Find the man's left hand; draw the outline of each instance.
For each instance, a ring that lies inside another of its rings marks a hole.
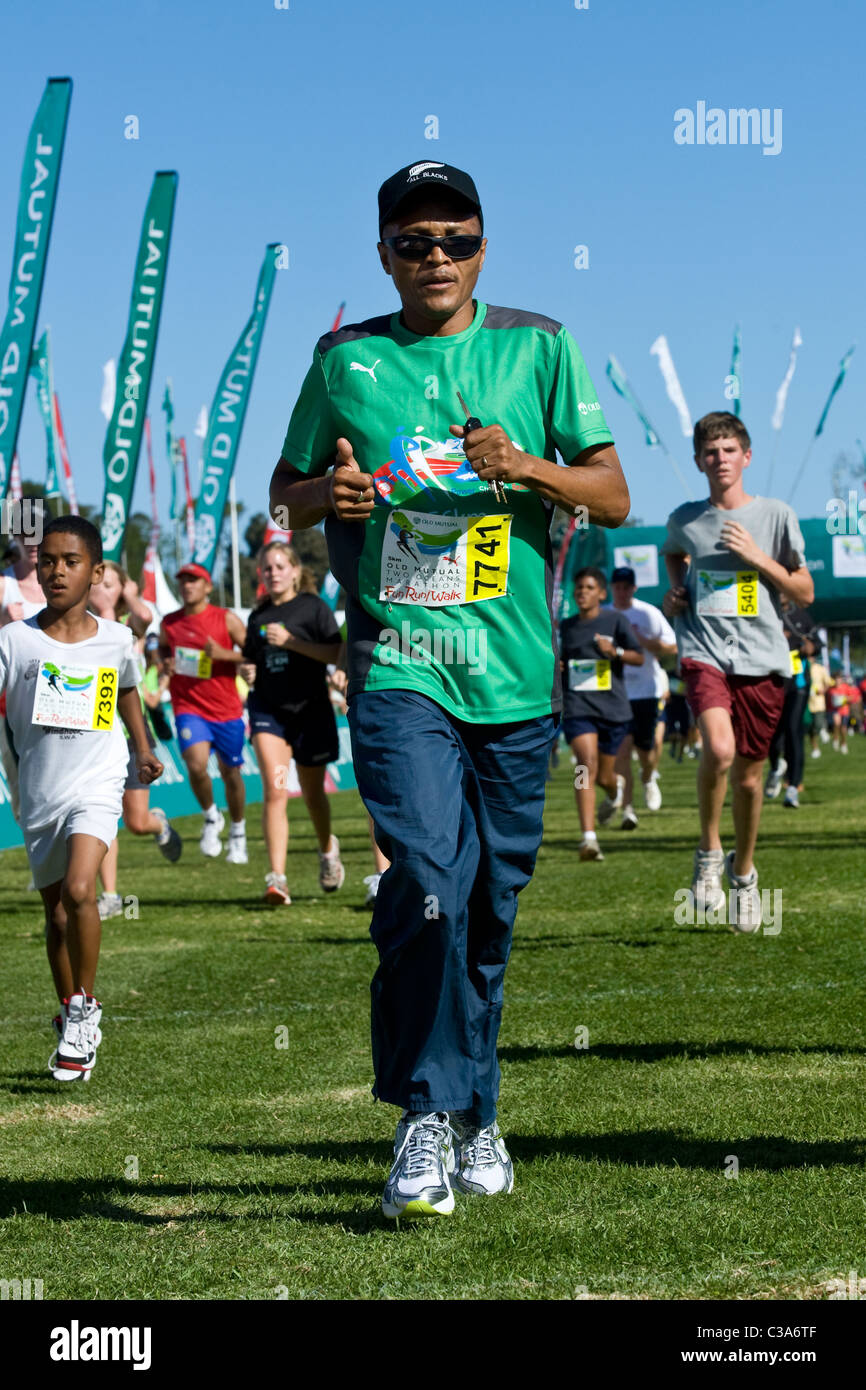
[[[730,551],[738,556],[746,564],[756,569],[767,558],[757,545],[749,532],[737,522],[727,521],[722,525],[721,536],[722,544]]]
[[[526,469],[526,454],[516,448],[500,425],[494,424],[477,429],[468,434],[463,426],[452,425],[449,432],[464,439],[464,450],[468,460],[480,479],[487,482],[497,481],[514,483],[523,481]]]

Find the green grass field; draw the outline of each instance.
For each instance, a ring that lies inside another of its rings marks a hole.
[[[800,812],[765,806],[758,862],[763,887],[783,890],[782,931],[747,939],[718,926],[674,924],[674,890],[688,886],[696,831],[693,764],[663,763],[664,808],[632,834],[603,831],[604,864],[579,864],[569,761],[565,756],[549,791],[545,837],[534,881],[521,897],[501,1038],[501,1123],[515,1161],[515,1193],[485,1202],[459,1197],[454,1216],[417,1226],[386,1223],[378,1208],[397,1114],[369,1097],[368,986],[375,964],[361,879],[371,871],[365,816],[354,791],[332,799],[348,874],[344,890],[327,900],[319,891],[313,838],[300,802],[291,802],[290,909],[268,911],[257,902],[265,869],[257,806],[248,811],[251,863],[241,868],[200,857],[197,818],[177,823],[188,838],[180,865],[166,865],[152,844],[122,834],[120,892],[139,897],[140,918],[107,923],[97,992],[105,1004],[104,1039],[91,1083],[62,1089],[46,1074],[54,1006],[43,946],[38,899],[24,891],[28,873],[23,850],[0,856],[0,916],[5,979],[0,1077],[0,1277],[43,1279],[45,1299],[82,1298],[612,1298],[823,1298],[828,1280],[866,1271],[863,936],[866,740],[857,739],[847,759],[829,752],[806,764],[807,789]],[[574,1047],[578,1028],[588,1029],[588,1047]]]

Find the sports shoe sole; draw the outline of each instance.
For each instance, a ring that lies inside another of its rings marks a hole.
[[[455,1204],[453,1191],[448,1191],[446,1195],[436,1200],[421,1196],[411,1199],[404,1205],[398,1205],[386,1201],[383,1197],[382,1206],[383,1213],[387,1219],[398,1219],[402,1217],[410,1219],[425,1218],[433,1216],[447,1216],[453,1212]]]
[[[322,883],[320,877],[320,886],[323,892],[328,893],[338,891],[343,885],[345,881],[345,869],[341,862],[338,869],[339,879],[338,883],[326,885]]]
[[[181,838],[177,831],[171,826],[168,840],[161,845],[157,840],[157,846],[161,854],[170,862],[177,862],[181,856],[183,845]]]
[[[597,861],[603,861],[604,856],[598,844],[593,845],[583,846],[579,848],[579,859],[584,862]]]
[[[262,901],[266,904],[273,906],[286,905],[291,905],[291,899],[289,895],[273,888],[268,888],[263,896]]]

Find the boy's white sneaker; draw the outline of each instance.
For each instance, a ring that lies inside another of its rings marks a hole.
[[[625,784],[625,776],[617,774],[616,779],[616,795],[612,798],[607,794],[599,807],[597,813],[597,820],[600,825],[607,824],[613,816],[614,812],[622,807]]]
[[[248,864],[247,846],[245,830],[240,831],[232,830],[229,836],[226,854],[226,862],[234,864]]]
[[[705,850],[697,848],[694,857],[693,878],[691,888],[694,905],[706,911],[718,912],[724,904],[726,900],[721,878],[725,862],[723,850]]]
[[[383,1192],[382,1209],[387,1218],[449,1215],[454,1209],[454,1198],[450,1177],[456,1164],[448,1113],[432,1112],[427,1114],[405,1114],[398,1123],[395,1136],[395,1158]]]
[[[105,921],[123,914],[123,901],[121,895],[103,892],[97,900],[97,909],[100,920]]]
[[[216,816],[205,814],[200,839],[200,849],[203,855],[214,858],[219,857],[222,851],[222,844],[220,838],[220,833],[224,827],[225,821],[222,812],[217,812]]]
[[[638,818],[632,805],[625,806],[621,823],[621,829],[628,831],[636,829],[638,825]]]
[[[729,885],[733,891],[730,898],[730,910],[728,916],[728,926],[733,931],[748,934],[756,932],[762,924],[762,907],[761,896],[757,886],[758,882],[757,870],[753,867],[749,875],[745,876],[736,875],[733,870],[735,852],[731,851],[725,858],[725,870]]]
[[[656,770],[651,774],[649,782],[643,783],[643,793],[645,805],[649,811],[657,811],[661,808],[662,802],[662,796],[658,781],[659,774]]]
[[[56,1050],[49,1063],[53,1078],[58,1082],[88,1081],[96,1060],[96,1051],[102,1039],[100,1024],[102,1007],[96,999],[79,991],[64,1002],[62,1013],[62,1033]]]

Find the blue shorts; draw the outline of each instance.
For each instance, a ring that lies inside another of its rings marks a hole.
[[[212,745],[220,762],[227,766],[236,767],[242,765],[244,750],[244,722],[241,718],[220,722],[207,720],[194,713],[185,712],[175,715],[175,721],[178,740],[182,752],[196,743],[205,742]]]
[[[632,732],[632,721],[612,722],[603,718],[581,717],[564,718],[562,726],[562,731],[566,740],[570,744],[574,738],[587,733],[596,733],[598,737],[598,752],[608,755],[615,755],[626,737]]]

